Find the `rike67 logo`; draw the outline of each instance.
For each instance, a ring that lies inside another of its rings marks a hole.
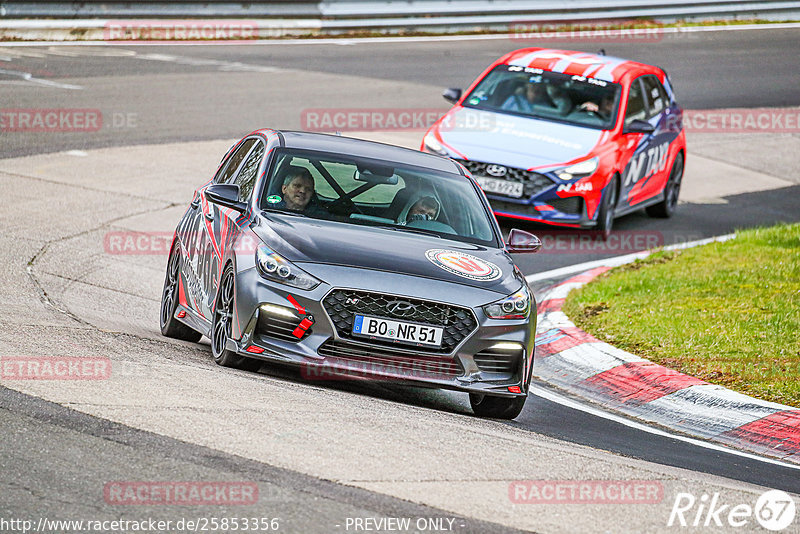
[[[704,493],[699,499],[689,493],[677,493],[667,524],[669,528],[673,526],[701,528],[714,527],[743,527],[749,525],[753,518],[764,528],[770,531],[781,531],[793,524],[796,513],[796,504],[790,495],[780,490],[770,490],[759,496],[754,506],[747,504],[732,504],[723,502],[719,493],[714,493],[712,497]]]

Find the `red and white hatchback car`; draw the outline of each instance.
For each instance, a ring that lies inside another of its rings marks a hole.
[[[447,89],[442,96],[456,105],[429,129],[422,142],[421,150],[451,157],[465,166],[484,190],[496,215],[567,227],[594,228],[608,235],[616,217],[644,208],[653,217],[671,217],[676,207],[687,152],[681,114],[667,73],[658,67],[608,56],[556,49],[528,48],[509,53],[494,62],[464,93],[459,89]]]

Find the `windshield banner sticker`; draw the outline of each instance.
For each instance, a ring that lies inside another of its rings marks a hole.
[[[490,281],[498,279],[502,276],[502,272],[500,268],[494,264],[486,261],[474,256],[456,251],[444,249],[429,249],[425,254],[428,260],[440,268],[458,276],[478,281]]]

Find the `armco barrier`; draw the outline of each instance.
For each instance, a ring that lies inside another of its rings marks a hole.
[[[43,2],[29,1],[0,1],[0,39],[57,39],[56,31],[67,31],[62,40],[79,40],[94,39],[99,18],[259,18],[260,38],[302,34],[334,34],[362,30],[390,33],[401,31],[433,31],[438,32],[484,30],[505,31],[523,24],[546,23],[555,24],[572,21],[650,19],[665,22],[678,20],[739,19],[800,20],[800,2],[767,0],[735,1],[728,0],[700,1],[676,0],[671,2],[638,0],[620,0],[606,1],[576,0],[566,3],[555,3],[549,0],[468,0],[456,2],[445,0],[413,0],[405,2],[382,0],[329,0],[321,2],[290,0],[241,2],[209,1],[204,2],[176,1],[109,2],[102,0],[85,0],[81,2]],[[51,32],[44,36],[37,34],[45,30]],[[46,18],[50,20],[30,21],[36,18]]]

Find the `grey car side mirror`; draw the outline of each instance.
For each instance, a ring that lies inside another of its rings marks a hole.
[[[542,242],[538,237],[528,232],[514,228],[512,228],[508,237],[507,250],[511,253],[536,253],[542,248]]]

